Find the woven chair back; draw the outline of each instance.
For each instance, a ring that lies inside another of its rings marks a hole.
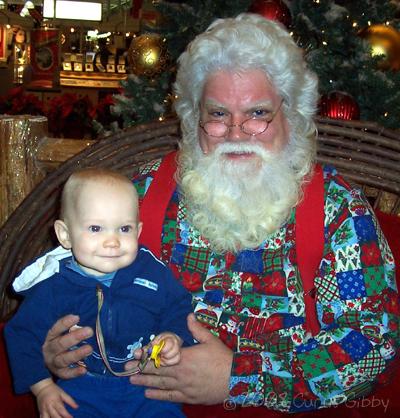
[[[51,173],[34,189],[11,215],[0,231],[0,318],[6,317],[17,305],[18,301],[10,290],[10,285],[16,274],[34,258],[57,244],[53,232],[53,223],[57,216],[62,186],[71,173],[76,169],[94,166],[113,169],[131,177],[142,164],[160,157],[177,148],[179,139],[179,126],[176,118],[161,123],[155,122],[131,128],[100,140],[80,153],[68,160]],[[374,207],[380,207],[385,204],[385,212],[396,213],[400,212],[400,133],[386,130],[376,124],[357,122],[348,122],[319,119],[317,124],[318,128],[318,162],[335,165],[345,178],[365,189]]]

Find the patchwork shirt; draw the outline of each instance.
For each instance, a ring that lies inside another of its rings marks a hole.
[[[394,259],[369,204],[360,192],[347,184],[334,168],[324,166],[324,234],[325,238],[323,255],[314,280],[316,293],[315,299],[321,330],[316,336],[308,335],[305,329],[305,310],[302,285],[296,260],[295,223],[295,208],[286,224],[269,236],[258,248],[220,254],[211,250],[207,240],[188,222],[186,210],[178,191],[174,192],[166,210],[162,234],[162,260],[170,266],[178,280],[192,293],[194,310],[198,319],[235,352],[230,381],[230,402],[237,405],[266,407],[277,410],[295,412],[316,409],[338,404],[370,392],[375,382],[384,379],[393,362],[398,344],[399,317],[400,313],[395,278]],[[146,165],[135,178],[134,182],[142,200],[161,161],[155,161]]]

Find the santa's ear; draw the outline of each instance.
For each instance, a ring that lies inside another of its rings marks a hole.
[[[71,249],[71,244],[69,230],[67,226],[64,221],[60,220],[56,220],[54,224],[54,229],[58,240],[61,245],[66,249]]]

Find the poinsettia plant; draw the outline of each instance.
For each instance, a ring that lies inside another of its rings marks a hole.
[[[93,135],[92,122],[96,114],[96,110],[88,96],[80,97],[78,95],[70,93],[65,93],[60,96],[56,96],[49,102],[48,107],[47,114],[49,130],[56,137],[62,136],[70,138],[82,138],[87,134]]]
[[[44,115],[45,111],[42,103],[36,95],[30,93],[26,93],[22,87],[16,87],[9,90],[5,96],[0,97],[0,114],[17,115]]]
[[[117,116],[113,111],[113,107],[115,104],[114,96],[110,93],[99,99],[96,109],[96,116],[93,125],[98,134],[103,135],[116,131],[123,127],[123,120],[121,116]]]

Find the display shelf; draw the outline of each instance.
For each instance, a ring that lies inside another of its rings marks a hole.
[[[109,73],[83,72],[69,71],[60,71],[60,86],[77,87],[101,88],[103,89],[108,88],[115,89],[120,88],[120,82],[127,78],[127,74]]]

